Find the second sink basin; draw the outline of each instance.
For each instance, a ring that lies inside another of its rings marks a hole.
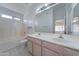
[[[62,38],[54,38],[52,39],[58,42],[63,42],[61,43],[68,42],[66,43],[70,42],[70,40]]]

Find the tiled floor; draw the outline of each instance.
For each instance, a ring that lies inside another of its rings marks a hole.
[[[21,42],[23,43],[21,43],[18,45],[12,48],[2,51],[0,51],[0,56],[32,56],[28,53],[27,49],[27,45],[26,47],[25,43]]]

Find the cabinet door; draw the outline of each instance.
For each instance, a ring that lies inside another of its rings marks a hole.
[[[63,55],[66,56],[79,56],[79,51],[77,51],[67,48],[63,48]]]
[[[64,48],[56,44],[47,42],[43,42],[42,45],[44,47],[52,51],[58,52],[56,53],[60,55],[58,56],[62,56],[63,54],[62,48],[63,49]]]
[[[28,49],[28,50],[32,55],[32,42],[28,40],[28,45],[27,43]]]
[[[42,51],[42,55],[45,56],[58,56],[58,54],[57,53],[46,48],[43,48]]]
[[[41,56],[41,45],[40,45],[33,43],[33,55],[36,56]]]

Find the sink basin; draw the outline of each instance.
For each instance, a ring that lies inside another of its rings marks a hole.
[[[67,43],[71,41],[63,38],[53,38],[53,40],[59,42],[64,42],[62,43],[67,42]]]
[[[62,43],[71,45],[72,42],[73,45],[79,45],[78,42],[79,44],[79,41],[66,39],[64,38],[53,38],[54,41]]]

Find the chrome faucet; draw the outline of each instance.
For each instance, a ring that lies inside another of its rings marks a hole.
[[[63,38],[62,34],[60,34],[59,38]]]
[[[40,35],[40,33],[37,34]]]

